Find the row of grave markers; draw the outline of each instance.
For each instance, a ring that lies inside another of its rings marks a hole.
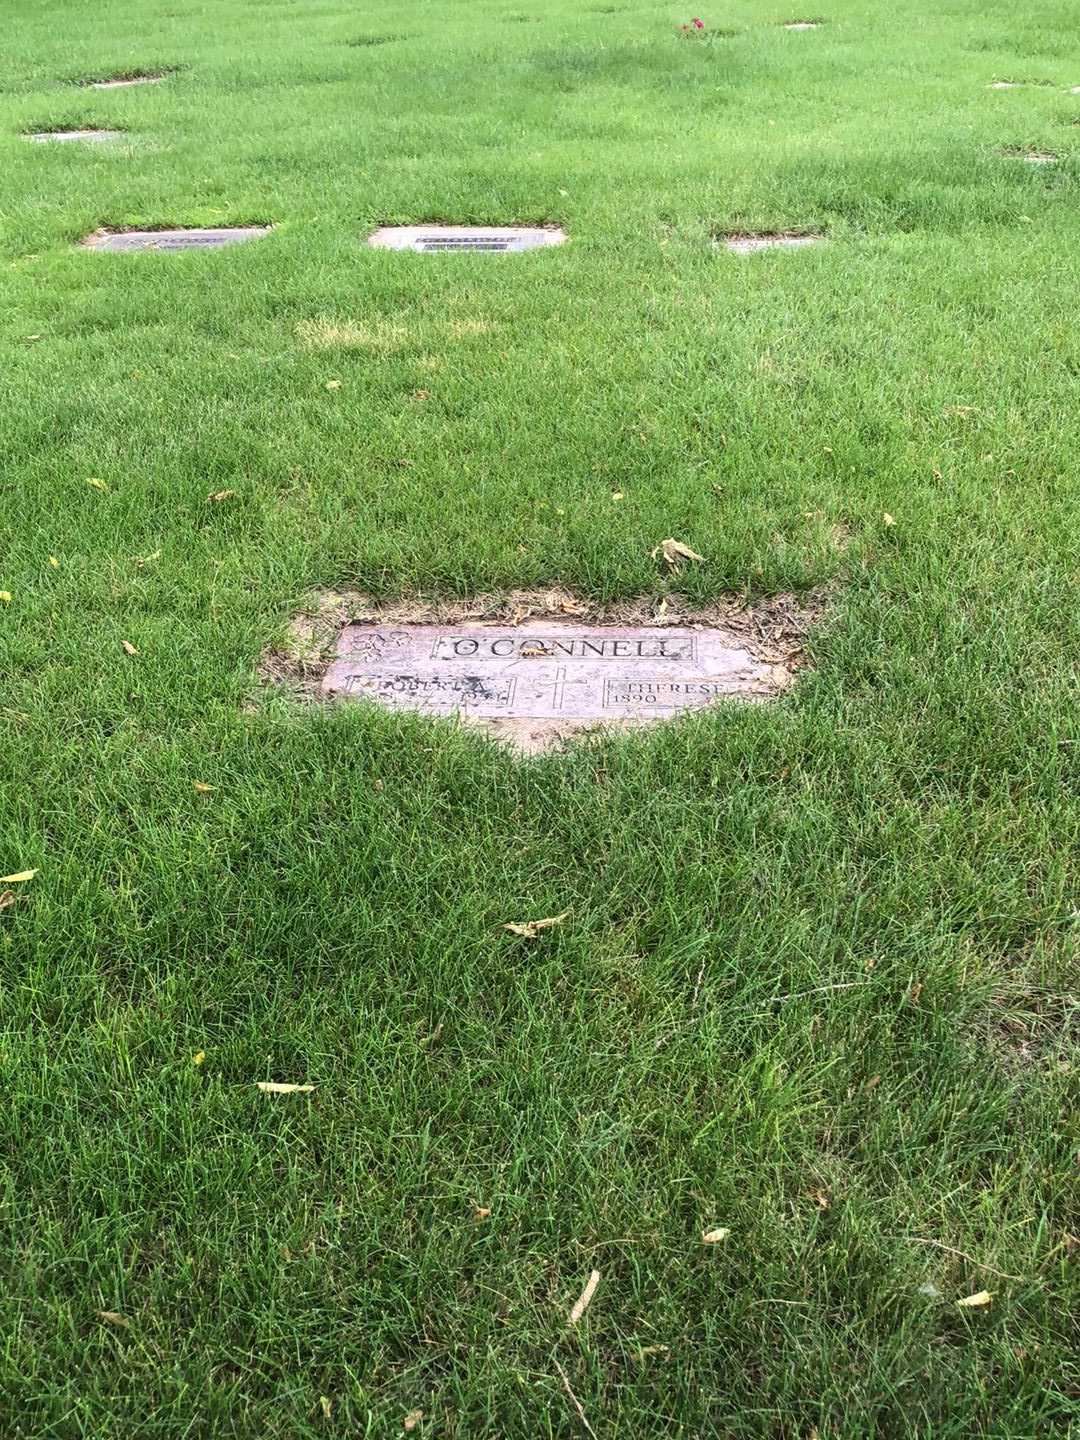
[[[561,613],[534,617],[529,624],[485,622],[426,626],[375,617],[342,627],[317,686],[323,699],[365,700],[385,708],[462,719],[525,751],[541,750],[596,727],[639,725],[709,706],[724,696],[763,701],[783,692],[795,678],[791,664],[746,641],[745,636],[714,624],[665,624],[660,621],[629,627],[584,624]],[[492,227],[430,224],[380,227],[367,237],[370,245],[396,251],[505,253],[561,245],[569,237],[556,225]],[[263,237],[274,227],[261,225],[225,228],[100,231],[83,241],[88,248],[113,251],[189,249],[227,245]],[[728,234],[715,240],[736,253],[747,254],[778,246],[803,247],[821,240],[821,235],[787,232]],[[29,139],[102,141],[120,138],[122,131],[81,131],[35,133]],[[97,82],[97,88],[152,82],[162,76]],[[1039,164],[1057,157],[1030,152],[1023,157]],[[809,22],[795,22],[787,28],[816,28]],[[1013,88],[1015,82],[996,82],[995,88]]]
[[[499,227],[433,224],[416,226],[383,226],[368,236],[368,244],[377,248],[425,253],[509,253],[561,245],[570,237],[560,226],[505,226]],[[274,226],[240,226],[232,227],[147,230],[99,230],[81,242],[85,248],[110,251],[177,250],[220,247],[256,239],[270,233]],[[824,237],[814,234],[790,232],[771,232],[756,234],[730,234],[713,241],[734,253],[745,255],[772,248],[797,248],[817,243]]]
[[[377,248],[434,252],[515,252],[562,244],[568,238],[562,227],[513,225],[498,227],[432,224],[380,227],[368,237],[368,243]],[[259,238],[274,227],[260,226],[100,230],[82,241],[86,248],[115,251],[213,248]],[[716,242],[736,254],[751,254],[771,248],[799,248],[819,242],[823,236],[801,230],[752,233],[735,232],[719,237]],[[38,143],[75,141],[105,143],[122,139],[125,132],[112,129],[77,129],[31,132],[23,138]],[[89,88],[104,89],[160,83],[172,72],[136,75],[88,82]],[[1058,157],[1053,153],[1031,150],[1012,153],[1032,165],[1054,164]],[[791,21],[784,28],[795,30],[816,29],[821,22]],[[994,81],[989,89],[1022,88],[1024,81]],[[1080,95],[1080,86],[1073,86],[1068,93]]]
[[[434,224],[415,226],[381,226],[368,237],[368,243],[376,248],[417,251],[423,253],[471,252],[508,253],[564,244],[568,237],[563,229],[557,225],[496,227]],[[82,241],[86,248],[111,251],[168,250],[214,248],[260,238],[274,227],[258,226],[184,228],[147,230],[99,230]],[[775,232],[754,235],[733,233],[722,240],[733,253],[747,254],[768,248],[805,246],[822,237],[805,233]],[[73,141],[103,143],[123,138],[124,131],[80,129],[76,130],[33,132],[24,138],[39,143]],[[90,82],[90,88],[104,89],[159,82],[168,77],[162,74]],[[786,29],[817,28],[808,22],[793,22]]]

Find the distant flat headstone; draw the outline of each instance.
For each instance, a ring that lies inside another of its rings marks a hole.
[[[369,244],[381,248],[418,251],[423,253],[465,251],[494,252],[513,252],[565,243],[567,236],[560,227],[422,225],[418,226],[388,226],[377,229],[369,238]]]
[[[138,85],[153,84],[159,83],[168,78],[168,72],[154,74],[140,74],[128,76],[116,77],[87,82],[89,88],[106,89],[119,88]]]
[[[77,129],[75,130],[59,130],[29,133],[23,138],[36,142],[55,142],[84,141],[90,143],[102,143],[122,138],[124,131],[101,129]]]
[[[746,255],[773,248],[799,248],[819,243],[822,237],[817,235],[775,232],[755,234],[733,234],[721,237],[720,242],[732,253]]]
[[[785,23],[784,28],[791,31],[805,31],[814,29],[819,27],[820,22],[812,21],[797,21]]]
[[[717,629],[646,626],[636,628],[580,625],[565,621],[535,622],[514,626],[483,621],[457,625],[401,625],[355,624],[344,627],[320,689],[325,696],[369,700],[390,709],[402,709],[482,723],[527,748],[538,748],[567,733],[599,725],[635,725],[700,708],[723,696],[766,696],[782,690],[789,676],[783,668],[755,659],[731,634]]]
[[[258,238],[268,233],[271,226],[254,227],[176,229],[141,231],[102,231],[88,237],[83,243],[89,248],[112,251],[157,250],[178,250],[220,247]]]

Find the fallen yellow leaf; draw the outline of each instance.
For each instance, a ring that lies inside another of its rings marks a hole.
[[[98,1318],[110,1324],[123,1328],[128,1328],[130,1324],[128,1319],[118,1312],[110,1311],[97,1311]]]
[[[727,1239],[731,1232],[729,1228],[725,1227],[720,1227],[704,1232],[702,1236],[702,1242],[706,1244],[713,1244],[721,1242]]]
[[[212,793],[215,787],[204,782],[198,781],[193,781],[193,787],[196,792],[201,794]]]
[[[100,491],[107,491],[108,487],[105,481],[99,478],[90,478],[85,481],[87,485]]]
[[[652,558],[662,557],[664,561],[672,571],[680,570],[683,559],[701,563],[705,558],[681,542],[672,537],[661,542],[651,553]]]
[[[0,883],[22,883],[30,880],[38,873],[38,869],[30,869],[11,874],[0,876]]]
[[[571,1310],[568,1323],[573,1325],[578,1322],[591,1302],[601,1279],[600,1271],[593,1269],[581,1294]]]
[[[225,489],[212,493],[207,498],[210,503],[218,503],[233,497],[236,492],[231,489]]]
[[[624,492],[618,491],[614,491],[611,496],[612,500],[617,502],[622,501],[625,497]]]
[[[408,1413],[403,1420],[403,1430],[409,1432],[413,1430],[419,1425],[423,1418],[424,1412],[419,1408]]]
[[[957,1302],[958,1306],[964,1308],[980,1308],[990,1305],[992,1298],[992,1293],[984,1290],[961,1299]]]
[[[895,519],[887,511],[883,515],[883,522],[887,528],[896,525]]]
[[[557,925],[566,919],[570,912],[569,910],[559,915],[537,920],[518,923],[506,923],[501,928],[514,934],[530,939],[536,938],[540,932]]]
[[[263,1092],[269,1094],[309,1093],[315,1090],[315,1085],[272,1082],[256,1082],[259,1089]]]
[[[131,656],[135,656],[139,654],[138,649],[130,642],[123,638],[120,643],[122,648],[127,655]]]
[[[48,557],[48,563],[53,568],[59,568],[60,562],[56,556],[50,554]]]
[[[135,563],[138,568],[141,568],[147,564],[154,562],[161,558],[162,550],[158,550],[144,557],[135,557]]]
[[[331,1400],[323,1394],[319,1398],[320,1405],[324,1418],[329,1419],[331,1418],[333,1406]]]
[[[490,1217],[491,1213],[490,1207],[474,1206],[473,1217],[477,1221]]]
[[[193,1057],[193,1064],[198,1067],[204,1063],[206,1057],[204,1051],[200,1050]]]
[[[342,381],[338,379],[333,379],[326,382],[325,387],[328,390],[333,391],[341,388],[342,384]]]

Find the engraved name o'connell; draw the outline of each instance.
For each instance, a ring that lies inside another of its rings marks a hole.
[[[654,635],[612,638],[598,635],[528,635],[500,633],[491,636],[461,635],[439,636],[433,648],[433,658],[442,659],[572,658],[585,660],[658,658],[669,659],[693,658],[693,636],[669,636],[662,632]]]
[[[352,624],[341,630],[334,657],[321,681],[321,694],[437,715],[455,714],[471,722],[484,722],[533,749],[538,735],[563,733],[593,724],[635,724],[706,706],[727,695],[773,695],[788,682],[787,672],[750,654],[729,632],[702,627],[651,626],[629,627],[586,625],[555,620],[511,627],[490,621],[455,626]]]

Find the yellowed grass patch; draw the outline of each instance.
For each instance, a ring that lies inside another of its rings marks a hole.
[[[451,322],[448,328],[448,335],[454,339],[460,339],[475,335],[490,334],[496,327],[492,322],[481,318],[465,318]]]
[[[366,349],[385,352],[401,348],[410,339],[405,327],[381,321],[368,325],[355,321],[322,316],[300,322],[296,328],[296,334],[301,343],[312,349]]]

